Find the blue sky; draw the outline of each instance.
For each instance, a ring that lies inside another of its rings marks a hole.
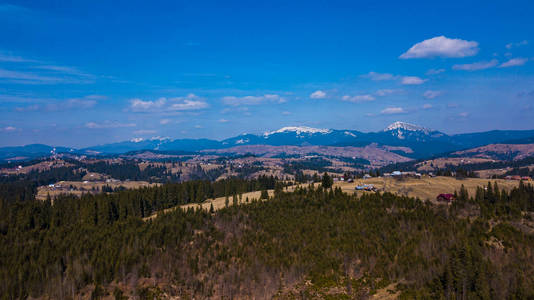
[[[450,133],[481,131],[495,129],[534,129],[534,3],[530,1],[448,1],[339,1],[230,1],[224,4],[219,1],[117,1],[111,4],[106,1],[20,1],[0,2],[0,146],[40,143],[80,147],[141,137],[204,138],[221,139],[243,133],[258,133],[286,126],[302,125],[311,127],[377,131],[397,120],[410,122]]]

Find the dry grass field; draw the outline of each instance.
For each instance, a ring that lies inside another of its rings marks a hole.
[[[201,203],[193,203],[180,206],[179,207],[186,210],[190,208],[201,208],[205,210],[209,210],[212,204],[215,211],[225,207],[226,197],[219,197],[214,199],[209,199]],[[242,194],[242,201],[237,200],[240,204],[245,203],[247,198],[251,201],[254,199],[259,199],[261,195],[261,191],[253,191],[255,192],[250,192]],[[178,207],[173,207],[161,211],[148,217],[144,218],[145,221],[156,218],[158,214],[165,213],[169,212],[178,208]],[[273,196],[275,190],[268,190],[269,196]],[[233,205],[233,200],[231,196],[229,198],[229,205]]]
[[[416,165],[418,171],[434,171],[438,169],[443,169],[447,167],[447,165],[460,166],[458,165],[471,164],[491,162],[495,162],[497,160],[485,158],[474,158],[458,157],[456,158],[439,158],[431,160],[427,160],[419,163]]]
[[[101,190],[103,186],[107,185],[113,188],[123,187],[127,189],[134,189],[142,187],[153,186],[158,185],[155,183],[150,183],[143,181],[112,181],[108,182],[104,181],[60,181],[55,183],[53,187],[49,186],[42,186],[38,187],[38,191],[36,197],[37,200],[46,200],[49,194],[52,198],[62,194],[70,194],[78,196],[82,195],[84,193],[95,192]]]
[[[341,182],[335,182],[334,187],[341,187],[343,191],[351,193],[355,192],[356,185],[365,184],[373,184],[380,192],[390,192],[401,195],[420,198],[422,200],[434,200],[439,193],[452,193],[459,190],[462,183],[468,191],[470,195],[474,195],[477,187],[487,185],[488,182],[497,183],[499,187],[508,190],[518,185],[520,181],[516,181],[497,179],[484,179],[476,178],[458,179],[451,177],[429,177],[425,176],[420,179],[411,178],[400,180],[389,178],[372,178],[364,180],[357,180],[353,183]]]
[[[68,167],[73,166],[73,165],[62,160],[53,160],[49,161],[43,161],[32,165],[26,166],[20,168],[6,169],[0,169],[0,174],[10,174],[15,175],[22,174],[26,174],[32,171],[43,171],[53,169],[51,168]]]
[[[339,187],[345,192],[354,194],[356,185],[367,184],[372,184],[382,192],[391,192],[400,195],[420,198],[422,200],[434,200],[439,193],[452,193],[459,190],[462,184],[466,187],[470,195],[474,195],[477,187],[487,185],[489,180],[492,184],[497,183],[499,187],[509,190],[518,185],[520,181],[503,180],[499,179],[495,180],[491,180],[475,178],[461,179],[457,179],[450,177],[423,177],[422,179],[408,178],[410,179],[399,180],[391,178],[374,178],[363,180],[357,180],[353,183],[341,182],[335,182],[333,187]],[[219,197],[214,199],[209,199],[202,203],[194,203],[178,206],[183,209],[194,208],[201,208],[209,211],[211,204],[216,211],[225,207],[225,197]],[[244,193],[240,202],[238,198],[239,204],[246,203],[247,197],[250,201],[260,198],[261,191]],[[173,210],[179,207],[172,207],[159,212],[151,216],[144,218],[144,220],[154,219],[160,213],[165,213]],[[274,190],[268,190],[269,196],[274,195]],[[296,186],[291,186],[286,190],[293,191]],[[229,197],[229,205],[233,204],[232,197]],[[357,191],[360,193],[366,193],[368,192]],[[316,187],[321,183],[315,183]]]

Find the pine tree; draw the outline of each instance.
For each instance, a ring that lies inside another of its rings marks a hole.
[[[333,179],[329,176],[327,172],[326,171],[323,175],[322,180],[322,187],[325,189],[331,188],[333,184]]]

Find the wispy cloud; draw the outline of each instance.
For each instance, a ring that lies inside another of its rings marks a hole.
[[[419,77],[415,76],[403,76],[401,79],[401,83],[404,85],[418,85],[422,84],[427,81],[427,79],[423,79]]]
[[[429,69],[426,73],[426,75],[435,75],[445,72],[445,69],[441,68],[439,69]]]
[[[133,132],[134,134],[139,135],[149,135],[157,133],[157,132],[158,131],[154,130],[140,129],[142,130],[137,130]],[[130,126],[125,126],[128,127]]]
[[[396,75],[388,73],[379,73],[371,71],[372,72],[366,73],[368,74],[361,75],[361,77],[370,79],[374,81],[397,80],[402,84],[405,85],[417,85],[422,84],[427,81],[427,79],[423,79],[417,76],[408,76]]]
[[[487,69],[495,67],[498,63],[499,62],[495,59],[494,59],[490,61],[484,61],[467,64],[459,64],[453,65],[452,69],[457,70],[474,71]]]
[[[503,68],[518,66],[521,66],[525,64],[528,60],[527,58],[513,58],[503,63],[498,67]]]
[[[442,95],[443,93],[442,91],[428,90],[424,92],[423,96],[427,99],[433,99],[438,97]]]
[[[401,59],[426,58],[440,57],[453,58],[467,57],[476,55],[479,51],[478,46],[478,42],[474,41],[468,41],[460,39],[453,39],[442,36],[438,36],[415,44],[407,51],[400,56]]]
[[[11,126],[7,126],[3,128],[0,128],[0,131],[5,132],[14,132],[18,130],[16,127]]]
[[[43,104],[42,103],[29,105],[27,106],[14,108],[19,112],[36,111],[43,111],[47,112],[56,111],[77,110],[81,110],[93,108],[99,101],[108,98],[100,95],[91,95],[80,98],[75,98]]]
[[[167,98],[163,97],[156,100],[144,100],[137,98],[130,100],[130,110],[134,112],[167,112],[188,111],[205,109],[210,106],[204,100],[197,96],[193,94],[189,94],[185,97],[181,97]]]
[[[407,113],[406,112],[406,110],[404,108],[400,107],[389,107],[384,109],[379,113],[386,115],[399,114]]]
[[[327,94],[323,91],[322,90],[318,90],[310,94],[310,98],[313,99],[322,99],[326,98]]]
[[[95,122],[89,122],[85,124],[85,127],[91,129],[99,129],[118,128],[134,127],[137,125],[134,123],[122,123],[115,121],[111,121],[107,120],[99,123]]]
[[[342,98],[343,101],[351,102],[356,103],[372,101],[376,100],[375,99],[375,97],[369,94],[366,94],[362,95],[358,95],[352,96],[348,95],[344,95]]]
[[[360,76],[362,77],[365,78],[368,78],[375,81],[392,80],[396,79],[396,76],[392,75],[394,74],[384,73],[379,73],[372,71],[366,74]]]
[[[0,61],[2,62],[17,63],[21,63],[38,62],[38,61],[26,58],[1,51],[0,52]]]
[[[223,119],[219,119],[218,122],[222,123],[226,123],[230,121],[229,120],[222,118]]]
[[[425,104],[423,105],[423,109],[427,110],[425,109],[431,109],[433,106],[430,104]]]
[[[381,90],[377,90],[375,94],[378,96],[382,96],[381,97],[393,94],[398,93],[402,91],[401,89],[379,89]]]
[[[230,106],[255,105],[261,104],[267,102],[271,102],[282,103],[286,102],[286,99],[276,94],[267,94],[260,96],[245,96],[241,97],[231,96],[227,96],[222,98],[223,103]]]
[[[0,69],[0,80],[8,81],[12,83],[29,84],[54,84],[64,82],[64,79],[56,77],[44,76],[28,72],[12,71],[13,70]]]
[[[40,60],[32,59],[13,54],[10,52],[0,51],[0,62],[12,63],[9,69],[0,69],[0,80],[18,84],[49,84],[84,84],[93,83],[97,77],[97,76],[81,71],[74,67],[51,64]]]
[[[507,48],[505,49],[510,49],[522,46],[528,45],[528,41],[526,40],[525,40],[518,42],[514,43],[510,43],[505,46]]]
[[[34,67],[34,68],[44,70],[51,71],[55,73],[61,74],[74,75],[82,77],[94,78],[95,76],[94,75],[83,72],[76,68],[72,67],[65,66],[51,65],[39,65]]]

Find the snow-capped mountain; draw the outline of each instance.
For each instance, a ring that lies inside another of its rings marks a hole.
[[[328,129],[321,129],[303,126],[291,126],[287,127],[284,127],[280,129],[275,131],[265,132],[264,135],[266,138],[274,134],[281,133],[295,133],[299,136],[302,134],[317,134],[315,133],[327,134],[332,132],[332,130]]]
[[[383,132],[387,133],[401,140],[409,138],[415,139],[419,141],[426,141],[430,139],[435,139],[444,138],[448,136],[441,132],[420,126],[404,122],[397,121],[386,127]]]
[[[220,141],[207,139],[173,139],[162,137],[155,137],[147,139],[137,138],[122,142],[94,146],[82,149],[57,148],[53,152],[53,148],[45,145],[32,145],[21,147],[12,147],[0,148],[0,159],[19,156],[28,157],[35,157],[48,155],[52,152],[57,153],[102,154],[119,154],[134,151],[146,150],[173,151],[186,151],[193,152],[202,150],[230,148],[234,147],[256,145],[281,146],[331,146],[344,147],[348,146],[359,147],[375,144],[381,146],[408,147],[414,152],[409,154],[403,152],[398,154],[415,158],[420,158],[438,154],[513,140],[534,137],[534,130],[513,131],[493,131],[452,135],[448,135],[439,131],[404,122],[394,122],[381,131],[364,133],[359,131],[348,130],[325,129],[300,126],[289,126],[259,134],[244,134]]]
[[[430,129],[416,125],[404,122],[403,122],[398,121],[391,124],[384,129],[384,131],[387,131],[391,132],[395,131],[397,132],[412,131],[423,132],[427,134],[431,131]]]

